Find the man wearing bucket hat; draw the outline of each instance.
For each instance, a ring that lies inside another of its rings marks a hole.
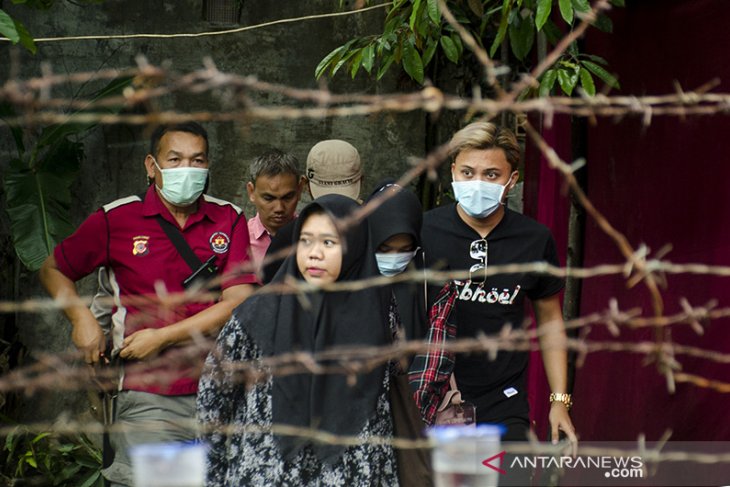
[[[313,146],[308,155],[306,163],[306,170],[311,197],[315,199],[326,194],[338,194],[346,196],[360,202],[359,198],[363,174],[360,156],[356,148],[346,141],[335,139],[321,141]]]
[[[306,163],[306,172],[310,196],[314,199],[327,194],[338,194],[346,196],[361,204],[360,195],[363,174],[361,160],[357,149],[347,141],[336,139],[331,139],[318,142],[310,149]],[[289,223],[280,229],[272,240],[266,253],[266,263],[263,268],[263,284],[270,282],[278,270],[284,258],[283,251],[290,246],[293,229],[293,224]]]

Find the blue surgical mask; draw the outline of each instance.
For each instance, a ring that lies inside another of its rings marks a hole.
[[[204,190],[208,175],[208,168],[202,168],[185,167],[162,169],[154,160],[155,164],[162,175],[163,184],[162,188],[157,187],[164,199],[174,205],[183,207],[191,205],[200,197]]]
[[[410,252],[388,253],[375,253],[377,263],[380,273],[385,276],[394,276],[404,271],[415,255],[416,251]]]
[[[509,182],[503,186],[499,184],[478,180],[472,180],[468,181],[452,181],[452,185],[455,197],[462,209],[469,215],[475,218],[485,218],[493,213],[498,209],[502,201],[502,198]]]

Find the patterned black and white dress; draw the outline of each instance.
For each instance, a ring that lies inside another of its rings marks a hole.
[[[333,465],[324,464],[317,459],[310,447],[304,447],[291,463],[284,461],[272,434],[266,431],[272,425],[272,379],[261,382],[248,390],[219,365],[226,363],[258,360],[261,354],[234,314],[219,336],[216,349],[206,359],[206,371],[199,382],[198,403],[198,418],[205,429],[218,425],[203,435],[209,444],[207,485],[212,486],[376,486],[398,486],[396,458],[392,446],[364,443],[346,448],[341,458]],[[389,438],[393,436],[392,416],[388,396],[390,370],[384,376],[384,388],[377,401],[376,410],[357,436],[364,440],[375,436]],[[258,428],[265,432],[235,431],[225,434],[224,428]]]

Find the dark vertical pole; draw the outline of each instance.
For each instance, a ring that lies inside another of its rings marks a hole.
[[[568,230],[568,244],[566,265],[569,269],[583,266],[585,226],[585,212],[571,192],[570,199],[570,208]],[[580,316],[580,304],[582,284],[582,279],[567,277],[563,307],[564,319],[569,320]],[[573,118],[571,125],[572,151],[574,160],[587,157],[587,123],[585,118]],[[577,352],[570,351],[568,357],[568,391],[572,393],[575,379],[575,375]],[[588,165],[585,165],[574,173],[579,185],[586,191]],[[568,330],[568,338],[577,338],[579,330]]]

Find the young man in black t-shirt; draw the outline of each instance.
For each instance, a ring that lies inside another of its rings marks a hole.
[[[468,278],[456,281],[458,294],[451,321],[456,322],[457,338],[499,334],[507,323],[518,329],[524,324],[525,297],[532,302],[540,335],[540,346],[551,391],[551,408],[549,416],[552,441],[557,441],[560,430],[575,442],[574,428],[569,415],[570,397],[567,393],[567,356],[564,344],[566,338],[559,297],[563,284],[562,279],[546,274],[528,273],[487,275],[487,269],[496,265],[541,262],[558,265],[555,244],[548,228],[529,218],[505,208],[505,197],[518,181],[519,146],[513,133],[490,123],[472,123],[455,134],[450,143],[451,165],[454,192],[457,202],[425,213],[422,237],[427,266],[442,270],[469,271]],[[526,379],[528,352],[500,351],[492,362],[485,353],[458,354],[453,371],[463,399],[476,404],[478,423],[499,423],[506,426],[505,441],[525,441],[529,425]]]

